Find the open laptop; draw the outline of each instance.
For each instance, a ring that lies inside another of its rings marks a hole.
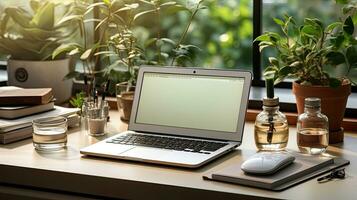
[[[81,154],[96,156],[146,162],[194,168],[202,165],[234,149],[241,144],[251,81],[251,73],[243,71],[162,67],[154,67],[142,66],[139,70],[137,83],[128,131],[116,135],[80,150]]]

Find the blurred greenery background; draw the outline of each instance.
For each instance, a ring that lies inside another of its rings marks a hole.
[[[253,68],[252,64],[253,16],[253,0],[205,0],[204,4],[207,8],[199,12],[191,26],[187,37],[185,43],[193,44],[201,48],[194,52],[195,59],[187,65],[193,67],[243,69],[251,70]],[[286,13],[295,17],[298,21],[306,17],[318,17],[327,24],[339,17],[336,14],[339,8],[335,6],[335,0],[263,0],[263,14],[262,12],[263,31],[277,31],[278,27],[271,18],[276,17],[280,18]],[[161,27],[163,36],[175,40],[177,40],[187,22],[188,14],[180,12],[178,14],[167,16],[161,20]],[[140,22],[143,26],[137,30],[143,38],[150,36],[150,34],[155,34],[155,21],[148,17]],[[0,0],[0,15],[6,6],[20,6],[25,9],[29,9],[29,5],[28,0]],[[270,51],[262,56],[262,71],[267,65],[267,57],[275,52]],[[196,0],[175,0],[179,3],[186,6]],[[3,55],[0,59],[7,59]]]

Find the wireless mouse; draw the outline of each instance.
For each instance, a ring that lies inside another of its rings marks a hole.
[[[270,175],[275,173],[281,169],[282,169],[292,163],[295,159],[295,157],[287,153],[283,152],[261,152],[254,155],[247,160],[241,165],[241,169],[246,173],[250,174],[263,175]]]

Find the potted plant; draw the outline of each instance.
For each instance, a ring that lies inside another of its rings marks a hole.
[[[131,108],[133,103],[135,86],[137,79],[137,73],[139,66],[143,64],[150,65],[164,65],[171,66],[184,65],[186,60],[192,60],[192,51],[199,48],[190,44],[184,44],[184,41],[188,33],[189,28],[197,12],[205,7],[201,5],[203,0],[198,1],[195,5],[191,5],[191,7],[185,7],[174,2],[163,2],[152,0],[143,3],[147,5],[145,10],[137,9],[131,9],[127,19],[118,33],[111,37],[107,44],[109,51],[99,52],[98,54],[104,53],[108,56],[112,56],[115,58],[111,65],[104,70],[105,74],[111,75],[116,69],[120,73],[125,73],[126,80],[123,82],[118,84],[116,89],[117,96],[118,108],[122,109],[122,114],[121,119],[125,121],[129,121],[131,114]],[[162,37],[162,32],[160,25],[160,19],[162,17],[164,9],[189,12],[190,15],[189,20],[180,37],[176,42],[170,38]],[[157,26],[155,35],[145,41],[141,41],[135,33],[136,26],[133,25],[138,19],[149,14],[154,15],[158,21],[155,23]],[[149,52],[155,52],[151,58],[148,56]]]
[[[270,65],[265,69],[264,76],[274,78],[276,84],[287,78],[296,79],[293,83],[293,92],[296,97],[298,113],[302,113],[304,108],[304,99],[307,97],[319,97],[322,101],[322,112],[329,117],[330,143],[337,143],[343,141],[343,130],[341,123],[343,119],[348,97],[351,92],[351,81],[350,73],[352,69],[357,67],[357,41],[354,36],[353,14],[355,13],[356,7],[348,4],[344,9],[345,16],[340,20],[325,26],[319,19],[313,18],[305,18],[303,24],[298,25],[293,17],[286,15],[283,20],[274,18],[274,20],[281,28],[283,34],[268,31],[254,40],[259,42],[260,51],[268,47],[273,47],[277,53],[277,57],[269,57],[269,61]],[[326,70],[327,66],[333,66],[341,69],[344,73],[340,76],[335,76]]]
[[[64,44],[57,48],[52,56],[56,57],[59,54],[65,52],[71,55],[80,54],[79,58],[84,62],[83,66],[87,66],[86,72],[91,72],[91,76],[98,75],[105,79],[110,79],[112,84],[119,83],[117,95],[118,106],[122,114],[121,118],[126,121],[130,119],[131,107],[133,100],[138,68],[141,64],[170,65],[183,65],[185,60],[189,60],[192,49],[199,49],[193,45],[183,43],[188,31],[188,29],[194,17],[201,8],[201,0],[192,8],[187,8],[173,1],[163,2],[153,0],[149,1],[135,1],[126,4],[121,1],[111,0],[113,1],[102,1],[91,4],[80,5],[81,8],[86,7],[80,14],[76,14],[68,17],[61,22],[70,21],[74,21],[78,23],[84,40],[86,40],[85,24],[89,22],[97,22],[95,30],[100,36],[97,42],[91,45],[84,42],[84,44],[72,43]],[[169,11],[170,14],[181,11],[190,13],[190,20],[184,30],[177,43],[171,39],[163,37],[160,27],[160,20],[164,12]],[[147,29],[141,20],[150,15],[155,15],[156,33],[145,38],[142,35]],[[97,18],[92,18],[86,19],[93,9],[97,9],[100,14]],[[97,67],[101,64],[104,68]],[[72,75],[79,75],[77,73]]]
[[[63,80],[63,78],[70,70],[70,59],[60,55],[56,60],[51,60],[51,53],[63,42],[72,35],[72,32],[63,26],[57,26],[55,18],[59,16],[55,14],[56,7],[61,4],[55,4],[50,1],[43,1],[31,0],[30,3],[33,12],[27,11],[19,7],[9,7],[4,9],[4,14],[0,20],[1,27],[0,30],[0,54],[9,55],[7,70],[8,74],[8,84],[23,87],[48,87],[52,88],[56,99],[56,103],[62,103],[70,98],[72,90],[72,80]],[[62,8],[69,8],[63,4]]]

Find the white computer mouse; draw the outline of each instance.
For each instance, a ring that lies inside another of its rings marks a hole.
[[[254,155],[248,159],[241,165],[241,169],[246,173],[251,174],[264,175],[268,175],[276,173],[276,172],[292,163],[295,159],[295,157],[288,153],[284,152],[259,152]]]

